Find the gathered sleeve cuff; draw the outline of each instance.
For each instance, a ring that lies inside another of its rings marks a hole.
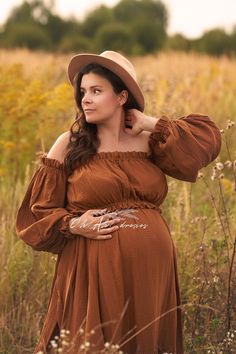
[[[173,120],[163,115],[157,122],[152,133],[149,136],[149,147],[152,161],[166,174],[177,179],[190,182],[196,182],[198,171],[203,167],[205,167],[217,157],[221,148],[221,134],[219,129],[213,121],[208,116],[200,114],[192,114]]]
[[[60,253],[70,238],[77,236],[70,232],[69,227],[69,223],[70,219],[76,216],[68,211],[65,207],[66,205],[67,175],[65,169],[64,164],[54,159],[48,158],[45,155],[41,157],[41,164],[34,174],[31,180],[22,202],[18,210],[16,220],[16,231],[20,238],[35,250],[41,251],[45,251],[53,253]]]

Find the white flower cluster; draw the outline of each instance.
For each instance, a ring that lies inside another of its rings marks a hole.
[[[203,222],[207,220],[207,216],[198,216],[194,217],[191,221],[191,224],[195,223],[199,223],[199,222],[203,221]]]
[[[235,122],[230,120],[227,120],[226,130],[228,130],[232,128],[235,124]],[[224,129],[220,129],[220,132],[223,136],[224,132]]]
[[[227,120],[227,127],[226,128],[227,130],[231,128],[235,125],[235,122],[230,120]]]
[[[203,178],[204,176],[204,174],[200,171],[199,170],[197,177],[199,179]]]
[[[225,351],[222,350],[227,349],[233,349],[232,347],[236,342],[236,330],[231,329],[231,330],[227,332],[226,337],[220,345],[220,349],[223,349],[219,351],[219,354],[225,354]]]
[[[120,346],[117,344],[112,344],[108,342],[107,341],[104,345],[104,348],[111,350],[111,352],[117,353],[119,354],[123,354],[123,351],[119,350]],[[110,351],[109,352],[110,354]]]
[[[89,348],[90,348],[91,345],[89,341],[87,341],[79,347],[81,348],[79,349],[83,350]]]
[[[235,170],[236,166],[236,160],[232,162],[233,161],[228,160],[227,161],[223,163],[221,162],[216,162],[215,166],[213,168],[213,172],[211,178],[213,180],[220,179],[224,178],[224,173],[222,172],[224,169],[225,168],[232,168],[232,166]]]

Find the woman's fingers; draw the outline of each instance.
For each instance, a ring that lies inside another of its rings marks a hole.
[[[95,217],[100,216],[105,214],[107,210],[107,208],[103,209],[92,209],[90,212],[91,215]]]
[[[99,229],[98,231],[102,234],[106,234],[107,232],[111,232],[119,229],[119,226],[117,225],[116,225],[109,227],[104,229],[104,228]]]
[[[95,226],[99,231],[102,230],[107,230],[112,228],[113,227],[117,226],[116,224],[120,222],[121,220],[122,219],[119,218],[115,219],[107,221],[101,222],[95,225]]]
[[[86,237],[86,238],[102,240],[113,237],[111,233],[119,229],[118,223],[125,218],[120,217],[117,212],[107,212],[107,209],[92,209],[85,212],[82,216],[75,218],[70,221],[70,228],[73,233]]]
[[[99,236],[95,239],[101,240],[108,239],[112,238],[112,235],[108,234],[110,235],[100,236]]]

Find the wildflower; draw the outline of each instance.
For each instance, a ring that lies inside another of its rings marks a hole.
[[[220,129],[220,132],[223,136],[224,132],[224,129]]]
[[[7,149],[11,149],[15,147],[15,144],[11,141],[6,141],[4,144],[4,148]]]
[[[69,343],[67,341],[63,340],[62,342],[62,346],[69,346]]]
[[[111,349],[119,349],[119,345],[117,344],[113,345],[112,345]]]
[[[201,245],[199,248],[200,251],[204,251],[204,245]]]
[[[200,178],[198,179],[203,178],[203,176],[204,176],[202,172],[198,172],[197,178]]]
[[[224,177],[224,174],[222,173],[221,173],[218,178],[221,179],[225,178]]]
[[[220,162],[217,162],[216,165],[217,170],[223,170],[224,168],[224,164]]]
[[[55,348],[59,347],[58,346],[58,345],[55,340],[51,340],[50,342],[52,347]]]
[[[224,163],[225,166],[229,168],[232,167],[232,161],[228,160]]]
[[[85,346],[86,348],[90,347],[90,342],[86,341],[88,342],[85,342]]]
[[[221,165],[218,165],[218,168],[217,165],[218,164],[222,164],[221,163],[217,163],[213,168],[213,172],[211,178],[211,180],[215,180],[217,177],[217,173],[219,169],[219,167],[221,167]]]
[[[105,348],[110,348],[110,343],[108,342],[107,341],[104,345]]]
[[[227,120],[227,125],[226,129],[228,130],[229,129],[235,125],[235,122],[231,121],[232,120]]]

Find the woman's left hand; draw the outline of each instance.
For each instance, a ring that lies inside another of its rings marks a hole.
[[[128,109],[125,118],[125,123],[126,127],[127,125],[131,128],[124,128],[124,131],[129,134],[134,136],[139,134],[144,130],[143,127],[143,122],[146,116],[140,111],[136,109]]]

